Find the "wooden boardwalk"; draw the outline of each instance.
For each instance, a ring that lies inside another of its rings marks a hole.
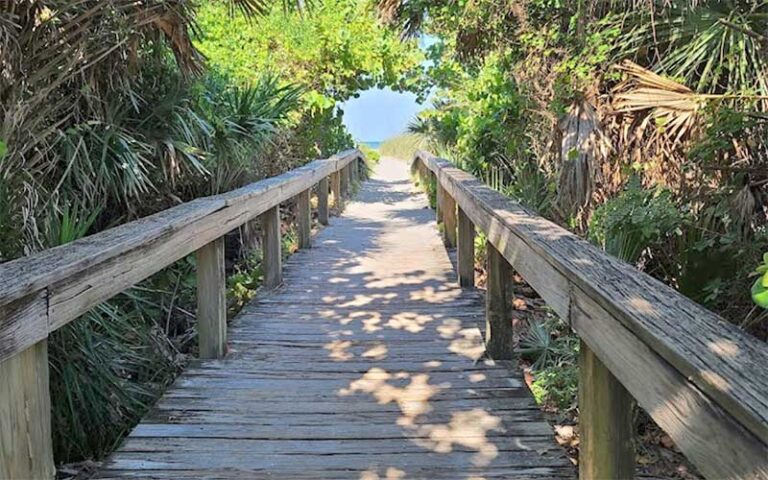
[[[373,179],[367,181],[341,217],[319,233],[312,248],[293,255],[285,265],[284,287],[249,304],[229,328],[229,353],[225,360],[195,360],[105,465],[97,478],[146,478],[413,479],[472,479],[573,478],[576,473],[561,448],[555,444],[551,427],[542,418],[518,371],[485,359],[480,327],[484,319],[483,299],[478,293],[461,290],[423,195],[414,192],[405,163],[384,159]]]

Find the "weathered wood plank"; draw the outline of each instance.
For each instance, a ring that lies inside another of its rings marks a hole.
[[[672,366],[646,345],[624,326],[617,324],[603,308],[585,295],[575,292],[575,300],[572,310],[572,324],[577,333],[637,401],[671,437],[677,446],[697,467],[707,478],[728,479],[757,479],[768,478],[768,449],[735,419],[693,385]],[[712,442],[713,437],[723,441]]]
[[[43,340],[19,354],[0,362],[0,479],[52,479],[55,475],[51,434],[51,425],[47,340]]]
[[[347,165],[339,171],[340,178],[340,182],[341,198],[346,198],[350,196],[350,180],[349,169]]]
[[[0,265],[0,307],[37,292],[48,289],[48,332],[53,331],[84,313],[89,309],[230,231],[306,189],[331,173],[347,165],[361,154],[354,149],[325,160],[319,160],[282,175],[264,180],[224,194],[196,200],[142,219],[37,254]],[[39,337],[22,337],[23,342],[12,347],[0,346],[0,361],[34,344]],[[4,332],[7,323],[0,323],[0,338],[18,334]],[[38,322],[33,317],[22,322]],[[8,329],[18,328],[8,323]]]
[[[526,210],[511,200],[485,186],[472,176],[453,167],[448,162],[422,152],[418,155],[432,171],[438,173],[440,181],[478,227],[487,232],[489,239],[561,317],[572,320],[569,291],[576,288],[600,306],[615,323],[629,329],[637,339],[676,370],[684,382],[665,392],[668,398],[679,397],[681,388],[691,395],[705,394],[757,438],[745,436],[728,439],[748,450],[757,447],[764,450],[768,443],[768,370],[759,366],[768,364],[768,348],[761,342],[660,282],[607,254],[562,228]],[[707,429],[696,423],[689,427],[667,432],[679,445],[688,436],[703,437]],[[716,457],[700,458],[699,468],[706,470]],[[601,358],[618,379],[625,376],[614,370],[618,365]],[[732,466],[732,475],[740,474],[749,465]],[[724,431],[729,431],[728,418],[718,418]],[[659,422],[660,413],[649,410],[650,414]]]
[[[201,358],[219,358],[225,355],[227,335],[226,288],[224,238],[220,237],[197,251],[197,328],[199,348],[199,354]]]
[[[469,218],[460,207],[458,210],[458,228],[457,243],[458,271],[459,283],[462,288],[474,288],[475,284],[475,253],[474,246],[475,230],[474,226]]]
[[[330,175],[331,191],[333,195],[334,201],[334,207],[337,213],[341,213],[344,208],[344,199],[342,194],[341,179],[341,172],[335,172]]]
[[[107,470],[100,475],[98,479],[131,478],[150,478],[156,480],[184,480],[188,479],[213,478],[219,480],[252,479],[260,472],[236,470],[226,471],[204,470],[163,470],[153,469],[151,470]],[[486,480],[498,479],[511,480],[557,480],[572,478],[569,467],[542,467],[520,468],[511,471],[506,467],[476,469],[482,472],[482,478]],[[289,473],[291,480],[360,480],[361,476],[360,472],[340,468],[336,469],[332,468],[315,469],[311,474],[294,467]],[[407,473],[409,479],[451,480],[455,480],[455,474],[447,473],[429,467],[423,468],[411,467]],[[372,467],[362,473],[372,479],[383,478],[401,475],[402,471],[391,467]],[[642,477],[647,480],[661,480],[653,477]]]
[[[282,238],[280,224],[280,209],[279,205],[265,212],[259,217],[262,225],[262,267],[264,274],[264,279],[263,284],[265,288],[277,288],[282,282]]]
[[[600,361],[582,340],[579,353],[579,430],[580,434],[579,453],[579,477],[587,479],[602,479],[630,480],[634,477],[635,455],[633,439],[632,408],[632,398],[623,386]]]
[[[511,282],[511,270],[506,260],[493,244],[487,241],[486,250],[487,257],[486,261],[487,279],[486,304],[485,315],[486,319],[485,340],[487,350],[492,359],[514,359],[513,340],[513,328],[509,318],[509,311],[511,307],[511,298],[509,298],[509,282]]]
[[[310,196],[311,190],[307,189],[296,196],[297,208],[296,216],[298,239],[298,247],[302,249],[306,249],[311,247],[311,211]]]
[[[457,207],[453,198],[443,190],[441,198],[441,206],[440,208],[442,220],[444,237],[446,244],[449,248],[456,248],[457,244]]]
[[[285,287],[263,294],[243,310],[230,329],[230,349],[227,359],[194,361],[106,465],[101,477],[128,478],[135,477],[223,478],[236,471],[249,478],[367,478],[370,472],[380,471],[406,478],[573,478],[575,472],[560,448],[552,441],[552,432],[523,382],[520,371],[508,368],[510,363],[486,359],[479,324],[483,317],[483,296],[458,288],[451,264],[422,196],[414,194],[404,181],[408,175],[400,162],[391,163],[400,176],[388,175],[363,185],[356,201],[350,202],[344,215],[319,232],[312,249],[299,252],[286,264]],[[211,444],[227,454],[211,455]]]
[[[329,177],[325,177],[320,180],[317,187],[318,209],[318,222],[322,225],[329,225]]]

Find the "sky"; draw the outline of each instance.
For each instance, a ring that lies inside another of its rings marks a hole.
[[[417,104],[415,95],[407,92],[401,93],[386,89],[372,89],[361,92],[359,98],[353,98],[339,105],[344,112],[343,122],[356,141],[367,142],[384,140],[406,131],[408,123],[413,119],[418,112],[430,107],[430,101],[428,100],[422,104]],[[420,48],[426,48],[438,40],[427,35],[422,35],[419,40]]]
[[[341,105],[344,114],[343,119],[344,124],[357,141],[382,141],[405,131],[409,122],[413,119],[418,112],[429,106],[428,104],[419,105],[416,101],[416,95],[409,93],[400,93],[387,89],[373,89],[362,92],[359,97],[348,100]]]

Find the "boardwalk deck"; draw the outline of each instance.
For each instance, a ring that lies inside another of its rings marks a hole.
[[[412,479],[573,478],[576,473],[562,451],[554,442],[550,426],[544,421],[517,371],[486,359],[479,326],[483,320],[483,299],[475,292],[461,290],[423,195],[413,193],[406,164],[386,159],[343,214],[316,237],[312,248],[293,255],[286,264],[283,288],[248,305],[229,328],[229,354],[225,360],[195,360],[105,465],[98,478],[147,478]]]

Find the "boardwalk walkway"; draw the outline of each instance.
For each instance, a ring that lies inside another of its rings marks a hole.
[[[383,159],[373,179],[367,181],[341,217],[319,233],[312,248],[293,255],[285,267],[285,287],[250,304],[229,327],[229,354],[225,360],[198,360],[193,363],[105,465],[98,478],[146,478],[413,479],[470,479],[572,478],[575,472],[561,449],[554,443],[551,428],[542,418],[518,372],[484,359],[480,325],[483,320],[483,302],[479,294],[458,289],[455,274],[423,195],[413,192],[406,163]]]

